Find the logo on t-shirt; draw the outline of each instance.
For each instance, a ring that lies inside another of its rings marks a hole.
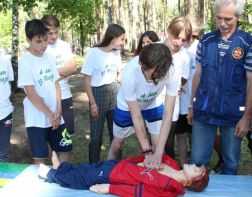
[[[4,84],[8,81],[8,77],[7,76],[6,77],[7,73],[6,71],[0,71],[0,83]]]
[[[232,54],[233,58],[237,59],[241,59],[244,55],[244,50],[242,48],[238,47],[236,47],[232,52]]]

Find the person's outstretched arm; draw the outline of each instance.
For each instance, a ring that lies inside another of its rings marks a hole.
[[[127,101],[127,102],[132,119],[135,131],[137,138],[141,146],[142,150],[147,150],[151,147],[150,146],[147,135],[145,126],[145,122],[144,121],[140,110],[138,105],[137,101]]]
[[[162,119],[162,123],[161,127],[158,141],[157,146],[153,155],[146,157],[145,161],[144,161],[146,165],[147,166],[154,169],[159,169],[160,167],[161,162],[165,144],[168,137],[172,122],[172,119],[176,96],[170,96],[166,95],[165,99],[165,103],[164,114]]]

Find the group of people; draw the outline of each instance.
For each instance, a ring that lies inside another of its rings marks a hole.
[[[58,183],[64,187],[90,189],[97,192],[117,194],[121,196],[140,193],[152,195],[158,193],[165,195],[169,192],[175,196],[183,193],[183,186],[196,191],[201,191],[207,186],[208,178],[205,167],[198,167],[184,164],[188,163],[187,150],[187,138],[189,130],[191,147],[190,163],[206,167],[211,157],[216,138],[216,132],[220,132],[221,149],[220,156],[223,163],[220,173],[236,175],[239,165],[242,137],[246,135],[250,129],[252,117],[252,36],[238,28],[238,21],[243,12],[244,4],[243,0],[216,0],[215,5],[217,30],[203,35],[198,41],[203,28],[195,16],[177,16],[169,24],[165,41],[161,42],[154,31],[147,31],[141,35],[134,57],[123,67],[120,52],[124,45],[126,34],[124,28],[117,24],[109,25],[101,42],[89,50],[82,68],[83,82],[89,101],[90,125],[89,164],[75,166],[68,163],[72,146],[71,136],[74,132],[73,101],[67,78],[76,72],[76,66],[69,45],[58,38],[60,23],[55,16],[47,15],[41,19],[34,19],[26,23],[25,31],[29,47],[19,61],[18,74],[18,86],[24,89],[26,96],[23,103],[25,122],[34,163],[45,163],[48,156],[53,150],[53,170],[41,165],[40,175],[49,181]],[[1,96],[0,127],[0,161],[6,161],[11,131],[13,108],[9,98],[11,92],[8,81],[13,80],[13,73],[10,62],[6,59],[0,59],[0,92]],[[143,157],[119,161],[124,140],[135,132]],[[99,161],[105,121],[106,119],[111,143],[108,153],[107,161]],[[174,143],[175,134],[177,138],[177,149],[179,153],[179,165],[175,162]],[[200,190],[193,188],[194,180],[202,185]],[[91,172],[98,175],[93,180],[88,176]],[[155,179],[155,183],[148,182],[147,177]],[[174,185],[169,179],[175,180]],[[100,176],[101,171],[106,174]],[[91,187],[95,184],[104,184]],[[179,172],[180,166],[184,168]]]

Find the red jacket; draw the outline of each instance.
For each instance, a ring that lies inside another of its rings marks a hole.
[[[146,167],[137,166],[136,163],[144,161],[144,156],[138,156],[140,157],[131,158],[124,160],[120,161],[111,172],[109,177],[111,185],[110,184],[109,193],[124,197],[153,197],[157,196],[174,197],[180,195],[184,195],[184,189],[182,185],[173,179],[167,176],[157,173],[156,170],[151,170]],[[177,170],[180,170],[180,167],[173,159],[166,155],[163,155],[162,162],[168,165]]]

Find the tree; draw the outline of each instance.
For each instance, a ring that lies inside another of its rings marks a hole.
[[[0,11],[2,11],[6,12],[6,11],[11,9],[12,11],[12,41],[11,60],[12,64],[14,73],[14,81],[12,85],[12,88],[14,92],[18,90],[17,87],[17,81],[18,59],[19,53],[18,55],[19,47],[19,9],[21,5],[27,13],[30,13],[32,7],[33,7],[38,4],[36,4],[36,0],[0,0]]]
[[[95,1],[91,0],[67,0],[69,1],[61,0],[48,0],[48,5],[47,9],[48,11],[53,13],[60,17],[60,18],[68,20],[71,22],[71,28],[75,29],[79,34],[80,38],[81,52],[83,56],[84,53],[84,47],[87,43],[89,34],[90,35],[92,35],[96,33],[96,18],[95,9],[99,8],[101,1],[99,0]]]

